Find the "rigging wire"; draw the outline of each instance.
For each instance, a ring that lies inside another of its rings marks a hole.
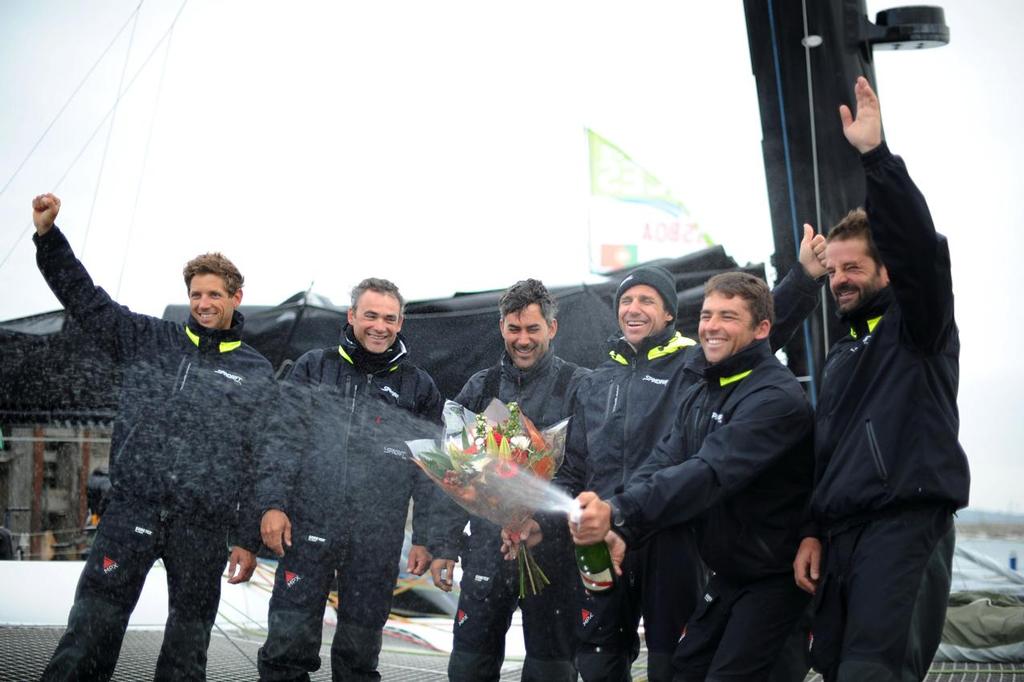
[[[120,28],[97,59],[89,69],[70,95],[33,145],[7,181],[0,190],[0,198],[4,194],[40,145],[74,99],[95,70],[102,61],[131,21],[137,17],[143,0],[140,0],[139,4]]]
[[[816,228],[820,233],[825,229],[822,223],[818,155],[816,136],[815,103],[810,53],[811,48],[810,41],[806,0],[801,0],[803,27],[803,42],[805,58],[812,159],[813,184],[815,204]],[[827,355],[830,346],[827,295],[823,286],[819,291],[821,302],[823,355]]]
[[[189,0],[183,1],[169,27],[155,44],[143,62],[118,97],[118,100],[131,89],[141,73],[146,69],[153,56],[169,37]],[[111,115],[116,104],[105,113],[84,144],[54,186],[52,191],[57,191],[77,164]],[[8,252],[0,262],[0,270],[6,264],[26,235],[32,228],[31,222],[27,229],[22,231]]]
[[[165,52],[150,124],[146,140],[136,193],[125,241],[124,251],[114,296],[115,300],[119,297],[127,262],[140,199],[153,135],[158,115],[159,108],[173,37],[173,23],[172,30],[168,35]]]
[[[131,52],[138,21],[139,12],[137,10],[134,20],[117,89],[117,95],[101,158],[100,165],[97,175],[92,201],[83,237],[80,258],[84,259],[93,217],[103,174],[116,119],[117,108],[121,98],[121,94],[130,59]],[[139,9],[144,1],[140,0]]]
[[[798,256],[801,233],[798,227],[796,200],[793,175],[793,166],[791,157],[786,115],[786,104],[782,85],[778,38],[776,29],[774,5],[773,0],[767,0],[767,12],[769,23],[769,33],[775,78],[776,94],[778,102],[784,164],[787,186],[787,196],[790,213],[791,227]],[[811,343],[809,323],[805,320],[802,324],[804,340],[804,355],[807,363],[810,387],[810,398],[812,406],[816,406],[817,394],[817,384],[815,376],[815,360]]]

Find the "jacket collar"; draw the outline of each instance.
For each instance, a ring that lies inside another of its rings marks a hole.
[[[401,333],[397,335],[395,343],[385,351],[379,354],[369,352],[355,339],[351,325],[347,324],[343,330],[341,342],[337,350],[342,358],[358,370],[369,374],[395,371],[408,354],[406,343]]]
[[[854,310],[847,313],[839,314],[840,319],[849,326],[851,336],[855,339],[864,337],[872,333],[875,327],[893,302],[894,297],[890,286],[886,286],[877,292]]]
[[[516,366],[507,352],[503,352],[500,361],[502,376],[509,381],[520,386],[525,385],[537,378],[546,374],[552,366],[553,362],[554,354],[550,349],[532,366],[526,369],[521,369]]]
[[[673,327],[670,326],[658,334],[645,338],[638,349],[634,349],[621,335],[613,336],[609,341],[611,347],[609,355],[613,361],[623,365],[629,365],[633,360],[644,361],[652,361],[662,357],[675,354],[687,347],[697,345],[694,340],[684,336]]]
[[[213,352],[215,348],[218,353],[231,352],[241,346],[240,334],[244,324],[244,316],[236,310],[233,314],[231,327],[227,329],[216,329],[203,327],[191,314],[185,324],[184,330],[189,340],[202,352]]]
[[[767,338],[753,342],[735,354],[715,364],[705,364],[704,373],[705,380],[712,386],[723,387],[739,382],[751,373],[754,368],[773,355]],[[704,357],[702,352],[699,356]]]

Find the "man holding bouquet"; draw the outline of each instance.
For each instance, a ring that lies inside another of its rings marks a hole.
[[[256,497],[263,512],[261,530],[264,544],[281,557],[270,604],[268,637],[258,656],[261,680],[308,679],[308,673],[318,669],[324,607],[336,575],[339,589],[338,624],[330,651],[334,680],[379,680],[377,669],[383,627],[390,611],[410,498],[414,499],[413,542],[407,570],[421,575],[431,563],[425,546],[429,506],[435,487],[405,455],[405,439],[434,434],[441,412],[441,398],[431,376],[408,361],[408,350],[401,334],[404,301],[397,287],[386,279],[368,278],[355,287],[340,346],[304,353],[281,386],[281,410],[267,437]]]
[[[448,498],[437,501],[431,528],[432,575],[436,586],[449,592],[456,556],[463,558],[463,577],[448,673],[452,681],[498,680],[504,656],[505,636],[517,605],[522,609],[526,656],[521,679],[549,682],[576,680],[573,658],[573,616],[577,579],[567,532],[536,549],[535,560],[552,579],[542,594],[520,595],[517,563],[502,560],[500,527],[480,517],[472,516]],[[506,349],[497,364],[472,376],[454,400],[475,413],[482,413],[493,399],[518,403],[522,413],[542,429],[569,415],[576,384],[589,371],[560,359],[549,348],[557,330],[557,305],[540,280],[526,279],[510,287],[499,300],[500,328]],[[471,535],[462,534],[469,520]]]

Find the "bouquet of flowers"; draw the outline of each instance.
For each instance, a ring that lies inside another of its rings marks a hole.
[[[565,505],[564,495],[548,483],[563,460],[568,418],[542,431],[538,430],[514,402],[506,405],[495,398],[483,413],[475,414],[452,400],[446,402],[443,413],[445,428],[443,441],[439,444],[432,440],[407,441],[415,462],[453,499],[469,512],[499,525],[510,535],[518,535],[536,510],[543,509],[562,509]],[[550,581],[524,546],[518,552],[520,596],[538,593]]]

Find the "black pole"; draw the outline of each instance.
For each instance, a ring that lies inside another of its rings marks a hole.
[[[866,13],[865,0],[744,0],[752,70],[756,80],[762,125],[764,159],[775,248],[772,262],[781,278],[796,262],[802,226],[807,221],[823,232],[864,200],[864,180],[858,156],[844,138],[838,114],[839,103],[852,103],[855,78],[863,74],[875,86],[871,49],[863,40]],[[823,316],[820,312],[813,315],[786,348],[790,367],[799,376],[808,376],[813,401],[828,342],[840,332],[830,312]],[[831,312],[831,297],[824,295]]]

